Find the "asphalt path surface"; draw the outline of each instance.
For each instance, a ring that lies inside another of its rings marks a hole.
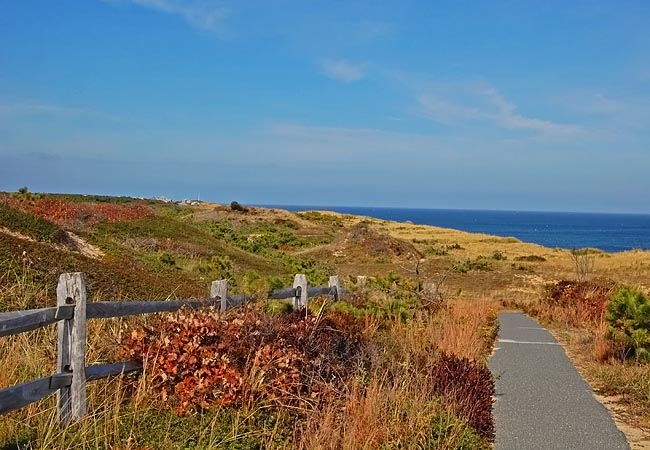
[[[500,330],[494,353],[489,362],[489,367],[497,379],[494,409],[496,433],[495,450],[617,450],[629,449],[625,437],[617,428],[605,407],[596,400],[589,385],[584,381],[553,336],[537,322],[520,313],[502,313],[499,317]]]

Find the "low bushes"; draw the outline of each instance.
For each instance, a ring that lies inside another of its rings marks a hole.
[[[612,282],[596,281],[563,281],[547,286],[545,294],[540,303],[540,309],[533,311],[548,320],[561,322],[567,325],[590,328],[595,332],[595,355],[597,360],[603,362],[614,356],[623,359],[633,356],[639,361],[650,362],[650,298],[638,290],[630,287],[619,287]]]
[[[526,255],[524,256],[519,256],[514,258],[515,261],[536,262],[545,262],[546,258],[542,256],[536,255]]]
[[[113,203],[86,203],[71,201],[51,196],[46,196],[28,200],[22,197],[5,196],[0,197],[0,203],[36,216],[65,228],[77,228],[102,222],[118,222],[149,218],[154,216],[153,209],[141,202],[125,204]]]
[[[493,267],[490,261],[483,257],[479,257],[473,260],[468,260],[456,264],[451,267],[451,272],[462,273],[466,273],[470,271],[492,271]]]
[[[348,305],[342,302],[323,306],[319,313],[302,310],[294,311],[282,304],[271,313],[268,302],[265,306],[253,304],[221,314],[211,311],[183,310],[163,317],[149,328],[139,327],[123,342],[122,355],[145,363],[145,374],[156,404],[170,407],[180,414],[238,408],[249,411],[263,409],[274,415],[290,414],[296,422],[291,441],[294,448],[416,448],[485,449],[494,436],[491,411],[494,381],[483,360],[483,350],[479,360],[459,355],[454,345],[438,346],[441,334],[450,334],[459,322],[469,323],[458,315],[466,310],[455,307],[421,314],[406,321],[363,315],[356,318],[338,305]],[[480,342],[473,342],[474,347],[483,348],[481,342],[493,340],[482,331],[486,317],[480,313],[481,320],[471,324]]]
[[[624,347],[626,355],[634,355],[637,359],[645,362],[650,361],[650,298],[639,291],[629,287],[625,287],[618,290],[612,298],[607,308],[606,319],[608,326],[607,334],[610,339]]]
[[[605,281],[577,281],[563,280],[546,287],[546,291],[540,302],[540,314],[549,320],[556,320],[572,326],[596,326],[602,322],[609,300],[616,288],[616,284]]]
[[[330,313],[320,316],[298,311],[287,314],[267,315],[256,306],[234,310],[224,317],[216,312],[185,310],[178,314],[168,315],[154,328],[142,328],[135,330],[123,344],[123,353],[130,358],[148,363],[148,372],[162,396],[162,400],[170,400],[178,413],[186,413],[196,409],[210,409],[226,406],[249,406],[258,402],[295,408],[305,408],[328,398],[358,367],[363,366],[362,350],[364,344],[360,323],[351,316],[339,313]]]

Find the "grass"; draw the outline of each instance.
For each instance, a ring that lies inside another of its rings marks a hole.
[[[372,345],[369,355],[374,365],[363,368],[339,390],[336,400],[316,410],[271,411],[262,404],[242,409],[218,409],[180,419],[153,401],[158,391],[143,377],[94,382],[90,387],[91,415],[75,428],[60,432],[54,425],[53,399],[49,398],[0,420],[0,444],[30,439],[37,448],[235,448],[489,448],[452,400],[430,390],[431,382],[426,376],[440,351],[484,364],[489,354],[496,329],[495,315],[501,304],[537,305],[547,283],[576,277],[574,263],[569,250],[550,249],[516,240],[410,224],[367,219],[332,213],[300,213],[252,208],[246,214],[206,203],[193,207],[147,203],[154,216],[137,220],[103,221],[75,229],[82,238],[100,247],[106,256],[91,258],[42,242],[26,240],[0,232],[0,309],[18,309],[54,304],[54,289],[59,272],[82,271],[87,274],[92,299],[204,297],[213,278],[229,277],[237,293],[266,291],[268,287],[289,286],[295,272],[307,272],[311,284],[323,285],[328,275],[336,273],[344,280],[361,275],[376,276],[361,293],[334,308],[361,319]],[[644,365],[597,361],[606,351],[601,330],[595,327],[580,330],[573,344],[587,360],[583,364],[587,378],[605,392],[621,394],[638,409],[638,417],[649,416],[650,374]],[[52,327],[13,338],[4,338],[0,350],[0,365],[12,368],[0,375],[1,387],[50,373],[54,366]],[[594,260],[593,276],[633,285],[650,292],[650,252],[633,251],[613,254],[590,252]],[[344,252],[339,247],[354,226],[364,221],[379,235],[414,245],[423,257],[419,261],[405,254],[371,257],[361,248]],[[115,348],[138,322],[134,319],[91,322],[89,362],[116,361]],[[446,307],[426,311],[418,286],[437,285]],[[572,329],[565,324],[583,320],[579,315],[562,317],[557,310],[556,329]],[[278,303],[266,311],[272,315],[286,314],[292,307]],[[214,222],[226,224],[228,233],[214,233]],[[87,200],[76,196],[66,200],[83,203]],[[467,270],[451,270],[455,264]],[[130,204],[124,198],[116,203]]]
[[[8,415],[0,425],[0,446],[22,445],[37,449],[110,448],[146,449],[181,448],[193,449],[226,448],[238,449],[281,448],[417,448],[480,449],[489,448],[489,442],[472,428],[456,406],[432,390],[429,369],[436,359],[435,347],[454,354],[485,361],[494,335],[485,331],[493,327],[494,309],[482,308],[471,315],[469,305],[454,303],[434,314],[416,313],[407,322],[389,318],[365,318],[364,333],[372,344],[368,351],[374,363],[366,369],[362,368],[324,408],[301,410],[270,409],[263,404],[254,404],[242,409],[218,408],[187,416],[177,416],[160,402],[156,385],[146,375],[118,377],[89,384],[89,415],[76,425],[62,430],[57,427],[53,396]],[[0,387],[52,373],[54,364],[55,328],[51,327],[5,339],[0,351],[0,364],[13,370],[2,372]],[[138,323],[153,327],[153,317],[89,321],[88,364],[119,359],[115,352],[116,346]],[[23,285],[23,292],[29,292],[34,286]],[[273,314],[286,314],[286,310],[274,310]],[[383,291],[371,295],[387,296]],[[423,397],[423,388],[430,393]]]
[[[58,198],[65,200],[81,203],[89,203],[87,202],[101,203],[120,204],[131,203],[140,199],[126,196],[109,196],[97,195],[75,194],[40,194],[43,196]],[[158,201],[149,201],[148,203],[156,204]]]
[[[177,270],[171,278],[168,272],[158,273],[149,270],[129,255],[120,258],[110,257],[95,259],[71,252],[59,250],[42,243],[25,241],[0,232],[0,273],[9,274],[19,272],[19,276],[4,275],[6,280],[26,279],[38,286],[45,295],[39,296],[34,306],[51,306],[55,304],[54,289],[60,274],[64,272],[85,272],[88,287],[96,299],[136,299],[140,298],[163,299],[171,295],[177,298],[202,297],[207,291],[209,283],[190,278]],[[2,287],[7,289],[20,284],[16,280]],[[14,309],[13,301],[5,301],[6,308]]]
[[[466,356],[479,361],[486,361],[495,333],[485,331],[494,327],[495,309],[490,305],[471,308],[463,303],[455,303],[433,315],[419,314],[410,321],[390,321],[387,329],[378,332],[383,343],[375,357],[374,371],[359,377],[339,404],[333,404],[308,420],[303,448],[343,448],[368,449],[387,448],[476,449],[489,448],[489,444],[472,430],[453,404],[432,391],[430,374],[431,364],[435,364],[435,349],[462,357]]]

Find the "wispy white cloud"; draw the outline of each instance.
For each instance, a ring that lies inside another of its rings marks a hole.
[[[446,124],[480,120],[487,121],[506,129],[528,130],[543,134],[574,134],[582,129],[579,125],[555,122],[527,116],[518,112],[517,106],[502,95],[495,87],[482,83],[448,85],[434,89],[435,93],[426,93],[418,95],[418,101],[425,115],[438,122]]]
[[[440,99],[438,96],[423,94],[418,97],[418,101],[423,108],[427,116],[438,122],[448,124],[461,121],[485,118],[485,113],[476,107],[465,106]]]
[[[222,1],[212,0],[104,0],[109,3],[114,4],[132,4],[181,17],[190,25],[195,28],[217,34],[223,34],[223,21],[228,16],[230,9],[224,5]]]
[[[582,129],[578,125],[562,123],[526,116],[517,112],[517,106],[510,102],[494,87],[489,87],[478,93],[485,96],[488,101],[496,108],[496,113],[491,118],[498,124],[505,128],[518,129],[526,129],[549,134],[574,134]]]
[[[516,143],[494,138],[477,142],[476,138],[463,136],[442,136],[375,128],[335,127],[302,124],[291,122],[272,122],[267,125],[263,136],[264,150],[272,150],[267,155],[272,161],[281,161],[286,164],[298,162],[302,164],[323,164],[335,166],[348,166],[383,169],[406,173],[412,170],[434,167],[444,162],[450,167],[454,164],[465,164],[465,160],[477,161],[486,158],[489,153],[484,150],[493,145],[505,152]],[[398,153],[400,158],[394,158]]]
[[[365,77],[366,65],[364,64],[356,64],[344,59],[340,59],[336,60],[321,60],[321,67],[326,75],[334,79],[345,82],[352,82],[361,80]]]
[[[551,99],[551,103],[560,107],[568,111],[582,115],[605,115],[616,114],[628,110],[630,106],[626,101],[614,98],[600,92],[574,92],[561,94],[556,96]]]
[[[549,103],[560,110],[581,120],[591,123],[593,130],[597,130],[601,134],[605,132],[617,137],[628,139],[633,139],[638,136],[638,130],[648,130],[648,117],[650,117],[650,94],[636,91],[632,94],[614,96],[614,95],[596,90],[585,90],[581,91],[573,91],[559,94],[549,99]]]

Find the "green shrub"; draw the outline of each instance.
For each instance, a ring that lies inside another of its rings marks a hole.
[[[450,414],[441,414],[432,419],[426,444],[422,448],[428,450],[432,450],[442,448],[451,448],[461,450],[481,450],[486,448],[487,446],[476,432],[464,421]]]
[[[402,281],[401,277],[393,272],[389,272],[386,276],[380,276],[378,275],[369,279],[367,283],[369,287],[375,287],[380,289],[385,290],[391,291],[393,287],[399,286]]]
[[[525,256],[521,256],[515,257],[515,261],[536,262],[545,262],[546,260],[547,259],[542,256],[534,255],[529,255]]]
[[[262,295],[267,293],[269,289],[268,286],[268,282],[267,278],[262,278],[257,272],[253,270],[248,270],[238,281],[237,285],[241,291],[247,293],[255,295]]]
[[[650,361],[650,298],[634,288],[624,287],[616,292],[611,299],[607,307],[606,320],[609,326],[608,331],[609,337],[615,341],[624,344],[628,354],[634,354],[637,360]]]
[[[310,221],[324,224],[325,225],[330,225],[335,227],[340,228],[344,227],[343,221],[340,217],[335,215],[325,214],[315,211],[308,211],[296,213],[298,216]]]
[[[510,267],[514,270],[526,272],[534,272],[534,271],[531,267],[521,264],[512,263]]]
[[[289,273],[296,274],[305,274],[309,280],[309,284],[315,286],[319,286],[327,284],[330,275],[334,273],[334,269],[325,263],[309,257],[289,255],[281,252],[277,252],[276,259],[280,261]]]
[[[294,311],[294,307],[293,303],[291,299],[287,300],[270,300],[265,302],[264,307],[264,311],[271,316],[275,316],[283,314],[288,314]]]
[[[466,273],[470,271],[492,271],[493,267],[491,263],[484,257],[479,257],[474,260],[468,260],[456,264],[451,267],[451,272],[462,273]]]
[[[171,266],[174,266],[176,263],[174,256],[169,253],[165,252],[160,255],[159,259],[161,263]]]
[[[425,252],[427,255],[434,256],[446,256],[449,254],[449,250],[447,248],[436,246],[434,246],[430,245],[426,247]]]
[[[270,277],[268,281],[269,289],[273,291],[274,290],[279,290],[284,288],[285,284],[280,278],[276,277]]]
[[[23,187],[17,190],[17,192],[13,194],[13,197],[18,199],[20,200],[33,201],[42,198],[42,194],[36,194],[29,191],[27,187]]]
[[[497,261],[506,260],[507,258],[505,254],[499,250],[495,250],[497,251],[494,251],[491,257],[492,259]]]
[[[217,272],[217,276],[222,279],[232,279],[235,273],[234,270],[234,264],[230,257],[226,255],[217,255],[211,257],[211,265],[215,270]]]
[[[313,241],[297,234],[288,225],[277,226],[268,223],[252,225],[246,225],[227,220],[217,220],[210,223],[210,229],[214,237],[226,243],[245,251],[267,257],[273,256],[274,252],[287,248],[292,249],[304,248],[326,242],[317,241]]]
[[[233,201],[230,203],[230,207],[232,211],[244,212],[248,212],[250,210],[239,203],[237,201]]]

